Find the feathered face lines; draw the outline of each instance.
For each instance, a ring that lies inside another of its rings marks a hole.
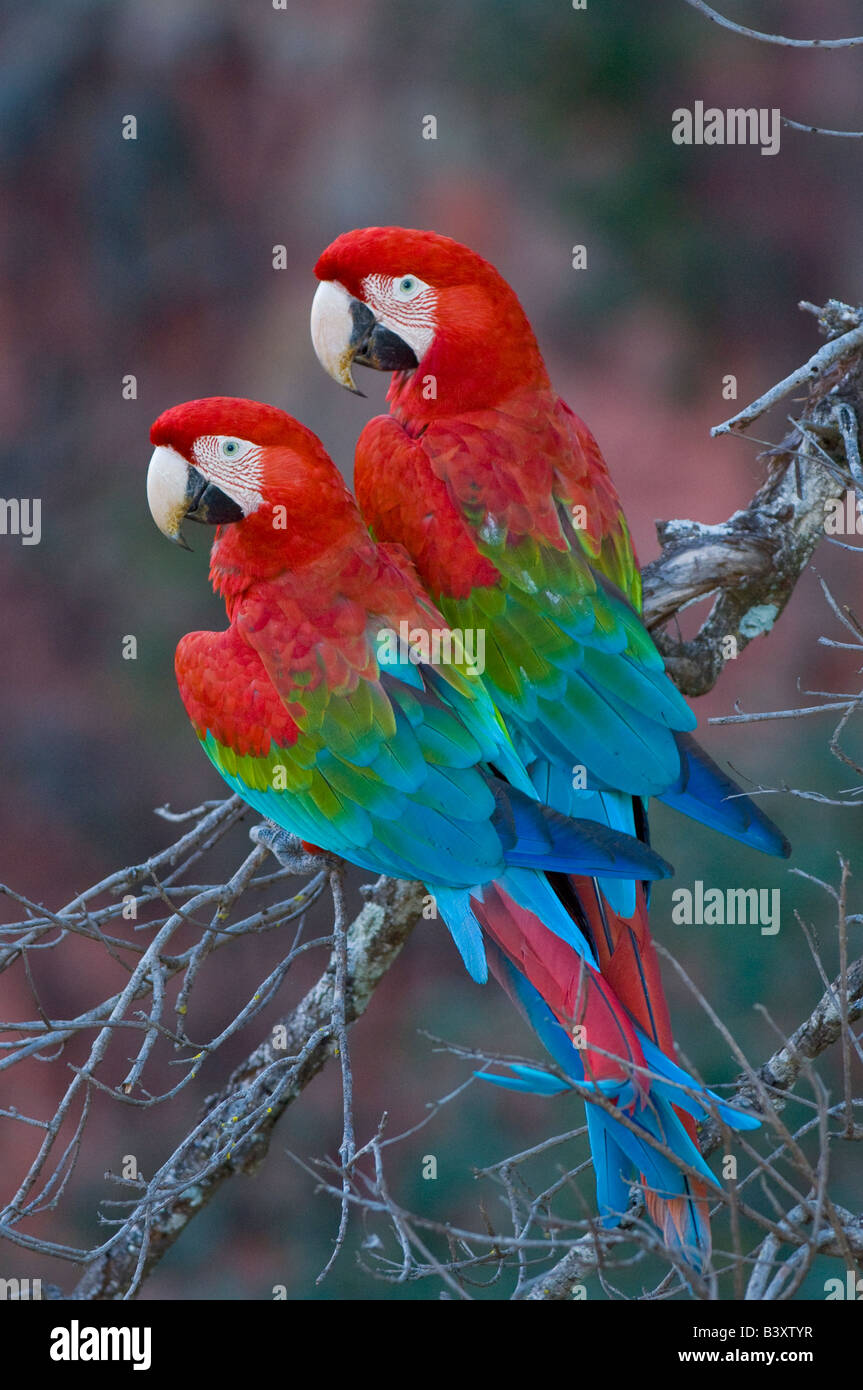
[[[417,275],[407,274],[392,277],[380,274],[371,274],[362,281],[362,299],[374,313],[378,322],[401,338],[412,350],[420,364],[434,341],[436,326],[437,292]]]
[[[231,436],[207,435],[195,440],[191,451],[195,467],[211,482],[241,507],[244,516],[248,516],[263,504],[264,470],[264,448],[250,441]]]

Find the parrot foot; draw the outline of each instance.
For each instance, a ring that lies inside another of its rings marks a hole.
[[[282,867],[296,874],[314,873],[323,870],[330,872],[341,862],[338,857],[308,845],[303,840],[268,821],[265,821],[249,830],[249,837],[253,842],[262,846],[270,851]]]

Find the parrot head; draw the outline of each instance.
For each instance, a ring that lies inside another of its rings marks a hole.
[[[545,371],[532,329],[514,292],[490,263],[453,239],[430,231],[371,227],[342,234],[321,254],[314,271],[320,281],[311,310],[311,336],[320,364],[337,382],[358,394],[352,371],[354,364],[399,373],[399,388],[412,385],[416,401],[439,401],[447,408],[477,408],[492,404],[527,379],[545,378]]]
[[[278,555],[281,564],[299,563],[359,523],[355,505],[338,471],[314,433],[277,407],[237,398],[215,397],[180,404],[165,411],[152,425],[150,437],[154,448],[147,475],[147,501],[156,526],[169,539],[189,550],[180,528],[185,520],[216,526],[223,555],[257,555],[264,566]]]

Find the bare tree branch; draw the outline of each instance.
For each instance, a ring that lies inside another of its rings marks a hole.
[[[335,951],[330,968],[284,1021],[285,1034],[278,1049],[270,1039],[258,1047],[232,1075],[225,1088],[207,1100],[203,1122],[162,1174],[157,1188],[152,1182],[139,1209],[120,1229],[107,1248],[94,1259],[72,1295],[78,1299],[126,1299],[134,1281],[148,1274],[225,1182],[239,1172],[253,1173],[266,1155],[277,1119],[317,1074],[339,1045],[333,1023],[338,963]],[[421,910],[423,890],[420,885],[382,878],[346,934],[347,951],[344,980],[344,1021],[350,1024],[364,1012],[375,989],[402,948]],[[223,1118],[228,1115],[242,1118],[235,1141],[226,1149]],[[148,1249],[142,1268],[137,1267],[145,1239]]]
[[[856,326],[824,346],[810,361],[716,431],[729,432],[754,420],[797,385],[808,383],[808,393],[799,417],[782,443],[769,451],[770,474],[747,508],[717,526],[683,520],[657,524],[663,554],[644,570],[644,617],[681,691],[698,696],[713,687],[729,655],[737,655],[752,640],[772,629],[824,532],[827,504],[855,486],[848,441],[849,415],[856,425],[863,411],[863,326],[860,311],[832,303],[821,312],[824,331],[830,331],[838,309],[855,316]],[[708,618],[691,641],[677,640],[661,628],[688,605],[713,593],[718,595]]]
[[[688,4],[699,11],[714,23],[739,35],[765,43],[789,47],[838,49],[863,45],[863,36],[834,39],[795,39],[754,30],[730,20],[705,3],[705,0],[685,0]]]

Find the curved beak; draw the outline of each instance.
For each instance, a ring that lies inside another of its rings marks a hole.
[[[239,504],[216,486],[208,481],[198,469],[192,466],[175,450],[167,446],[157,446],[152,455],[147,474],[147,498],[152,517],[161,533],[186,550],[191,550],[181,531],[182,522],[186,519],[206,524],[219,525],[241,520],[245,514]]]
[[[351,296],[337,281],[322,281],[314,296],[311,312],[311,333],[314,349],[320,363],[333,379],[355,394],[364,395],[357,387],[351,371],[354,363],[383,371],[402,371],[417,368],[418,361],[413,349],[398,335],[378,321],[371,309],[363,302]]]

